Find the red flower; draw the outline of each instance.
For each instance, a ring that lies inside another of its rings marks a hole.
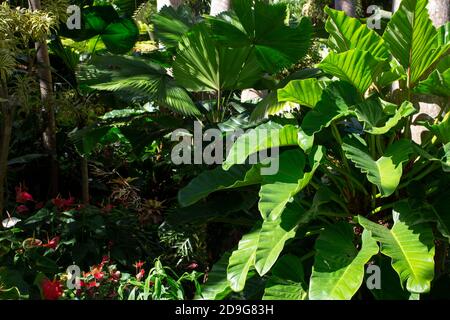
[[[15,188],[16,190],[16,202],[19,203],[25,203],[28,201],[34,201],[32,195],[27,192],[20,186]]]
[[[113,281],[117,281],[119,280],[121,276],[121,272],[119,271],[114,271],[116,272],[111,272],[110,274],[112,282]]]
[[[48,279],[44,279],[42,283],[42,289],[43,295],[46,300],[56,300],[63,295],[63,288],[60,282],[56,280],[51,281]]]
[[[103,268],[103,265],[107,263],[108,263],[110,258],[108,257],[110,256],[104,255],[102,258],[102,260],[100,264]]]
[[[50,248],[52,249],[56,249],[57,245],[58,246],[60,239],[60,238],[61,237],[57,236],[53,238],[46,244],[43,244],[42,247]]]
[[[142,267],[145,263],[146,262],[139,261],[137,262],[133,265],[136,269],[141,269]]]
[[[139,281],[143,278],[145,274],[145,270],[143,269],[141,269],[136,276],[137,280]]]
[[[29,211],[28,207],[24,205],[21,205],[17,207],[16,210],[17,213],[22,214],[28,213]]]
[[[52,202],[58,209],[63,210],[65,210],[73,206],[75,202],[75,198],[73,197],[71,197],[67,199],[62,198],[59,196],[53,199],[52,198]]]
[[[104,273],[102,272],[97,272],[93,274],[94,278],[98,280],[100,280],[104,277]]]
[[[87,286],[89,288],[99,287],[101,285],[94,280],[90,282],[89,282]]]

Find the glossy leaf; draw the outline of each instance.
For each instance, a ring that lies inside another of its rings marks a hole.
[[[247,158],[251,155],[266,149],[274,148],[278,148],[286,146],[295,146],[299,144],[299,129],[292,125],[283,126],[276,123],[271,122],[261,125],[239,137],[233,145],[223,165],[224,170],[228,170],[232,165],[239,164],[243,164]]]
[[[263,176],[263,183],[259,192],[260,198],[258,208],[264,220],[275,220],[279,218],[286,206],[291,200],[291,198],[302,190],[308,185],[319,165],[324,155],[324,148],[320,146],[314,148],[309,156],[309,163],[312,171],[305,172],[306,159],[303,153],[299,150],[291,150],[283,152],[279,158],[279,171],[274,175]]]
[[[408,84],[411,89],[421,80],[428,75],[433,65],[437,63],[450,49],[450,44],[441,45],[437,31],[429,17],[427,6],[428,0],[403,0],[398,9],[391,19],[383,35],[383,37],[393,55],[403,67],[408,76]]]
[[[405,201],[396,206],[393,212],[394,226],[390,229],[370,221],[362,216],[358,217],[360,223],[366,230],[371,232],[373,238],[381,243],[381,252],[392,259],[392,266],[398,274],[403,285],[406,281],[406,289],[413,293],[424,293],[430,291],[430,284],[434,277],[434,244],[432,231],[428,224],[418,223],[408,216],[410,208]]]
[[[254,266],[260,230],[260,226],[257,226],[251,231],[243,236],[238,245],[238,247],[232,254],[229,260],[229,264],[227,268],[227,276],[228,282],[232,290],[236,292],[243,291],[250,269]]]
[[[330,74],[350,83],[358,90],[361,95],[363,95],[381,72],[387,68],[387,63],[375,59],[369,52],[356,49],[352,49],[341,53],[331,53],[318,65],[321,69]]]
[[[364,267],[374,255],[378,253],[379,247],[368,231],[363,232],[361,250],[357,250],[353,242],[354,235],[353,228],[349,224],[341,222],[327,227],[320,235],[316,242],[316,253],[314,265],[310,281],[309,295],[309,299],[314,300],[350,300],[357,291],[363,282],[365,271]]]
[[[308,223],[312,218],[312,214],[304,209],[297,203],[294,201],[286,205],[286,207],[278,219],[274,220],[265,220],[262,225],[259,237],[258,246],[256,253],[255,266],[258,273],[262,276],[269,272],[281,253],[287,241],[295,236],[296,231],[299,225]]]
[[[367,175],[367,179],[378,187],[382,197],[387,197],[394,193],[400,181],[403,171],[402,164],[408,160],[413,150],[410,142],[406,140],[400,140],[390,146],[382,157],[375,161],[361,146],[357,147],[346,143],[344,143],[342,147],[347,158],[351,160],[355,165],[358,168]]]
[[[310,79],[295,80],[288,83],[284,88],[278,89],[278,102],[292,102],[309,107],[310,108],[314,108],[321,98],[322,92],[322,87],[317,79],[314,78]]]
[[[324,11],[328,14],[328,18],[326,22],[325,29],[329,32],[330,36],[328,43],[333,50],[340,53],[353,49],[357,49],[370,52],[372,56],[376,58],[385,59],[389,57],[389,52],[386,47],[383,39],[373,30],[367,27],[367,25],[363,24],[357,19],[346,15],[345,11],[336,10],[326,7]]]

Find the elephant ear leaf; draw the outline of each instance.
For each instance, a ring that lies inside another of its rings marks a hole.
[[[296,194],[303,190],[309,183],[323,158],[324,152],[324,147],[320,146],[313,149],[309,156],[309,162],[311,170],[305,173],[306,160],[303,152],[297,149],[283,152],[279,158],[279,169],[276,174],[263,176],[263,183],[259,192],[260,199],[258,207],[264,220],[276,220],[282,213],[286,206]]]
[[[413,149],[410,141],[404,140],[400,140],[390,146],[382,157],[377,160],[374,160],[361,145],[356,146],[344,143],[342,147],[347,158],[351,160],[362,172],[366,174],[369,181],[377,186],[380,192],[382,197],[387,197],[394,193],[401,179],[403,171],[402,164],[409,159],[409,155],[413,152]]]
[[[343,11],[332,9],[326,6],[325,11],[329,16],[326,22],[325,28],[329,32],[330,36],[328,42],[331,48],[338,52],[344,52],[351,49],[357,49],[370,52],[374,58],[385,59],[389,57],[389,53],[385,45],[384,41],[376,32],[360,22],[358,19],[347,16]]]
[[[392,259],[392,266],[399,276],[402,286],[406,281],[406,289],[412,293],[422,293],[429,292],[430,288],[430,284],[434,277],[434,241],[431,227],[425,223],[416,222],[416,219],[412,219],[411,210],[407,202],[401,202],[395,206],[393,213],[394,221],[394,226],[390,229],[373,222],[361,216],[358,217],[359,223],[363,226],[365,230],[370,231],[374,239],[381,243],[381,252]]]
[[[319,101],[320,101],[323,89],[322,88],[319,81],[314,78],[306,79],[294,80],[288,83],[284,88],[278,89],[278,102],[292,102],[309,107],[310,108],[314,108]]]
[[[360,95],[363,95],[381,72],[387,70],[389,66],[386,61],[381,61],[373,57],[369,52],[356,49],[352,49],[341,53],[331,53],[319,64],[319,68],[328,73],[339,78],[344,81],[351,83],[359,92]]]
[[[263,300],[305,300],[307,297],[307,286],[304,280],[304,273],[303,266],[299,258],[293,255],[285,255],[279,259],[272,270],[272,274],[266,283]]]
[[[227,278],[231,289],[236,292],[239,292],[243,290],[250,271],[254,265],[261,226],[260,224],[255,227],[248,234],[244,235],[240,241],[236,250],[234,250],[230,257],[227,269]]]
[[[434,67],[450,50],[450,43],[442,43],[442,37],[440,37],[429,16],[427,7],[428,1],[424,0],[404,0],[397,11],[391,19],[383,35],[385,41],[389,47],[392,54],[403,67],[408,77],[407,82],[411,89],[421,80],[427,77]]]
[[[314,300],[350,300],[362,284],[364,277],[364,266],[372,257],[378,253],[379,247],[368,231],[363,232],[361,251],[357,250],[353,242],[354,234],[352,227],[346,223],[340,223],[327,227],[321,234],[316,242],[316,254],[315,261],[310,281],[309,295],[309,299]]]
[[[418,93],[430,95],[435,95],[443,97],[450,97],[450,68],[442,73],[436,70],[425,80],[420,82],[418,86],[415,88],[415,92]]]
[[[296,201],[287,204],[287,205],[280,217],[275,220],[265,220],[262,225],[261,231],[259,236],[258,247],[256,252],[255,265],[256,269],[261,276],[265,275],[270,270],[277,260],[285,245],[288,240],[294,237],[299,226],[308,223],[313,217],[313,212],[304,210]]]

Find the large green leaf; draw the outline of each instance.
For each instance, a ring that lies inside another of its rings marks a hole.
[[[192,91],[220,91],[230,89],[243,89],[252,87],[261,77],[262,71],[257,63],[253,48],[249,47],[237,48],[230,48],[221,46],[214,42],[210,33],[205,24],[199,24],[194,27],[186,34],[181,37],[178,48],[177,55],[173,68],[175,78],[179,84]]]
[[[311,170],[309,172],[305,172],[306,159],[303,153],[298,149],[286,151],[281,154],[279,158],[279,171],[274,175],[268,175],[263,177],[263,183],[259,192],[260,198],[258,208],[264,220],[277,220],[293,197],[307,186],[311,180],[321,161],[325,152],[322,146],[316,147],[311,152],[308,159]]]
[[[358,168],[367,175],[367,179],[378,187],[382,197],[387,197],[394,193],[400,181],[403,172],[403,168],[402,164],[408,160],[410,155],[413,151],[411,142],[407,140],[400,140],[390,146],[382,157],[375,161],[361,145],[357,147],[346,143],[344,143],[342,147],[347,158],[351,160],[355,165]]]
[[[195,23],[193,13],[189,6],[182,5],[177,8],[170,6],[164,6],[159,12],[154,14],[151,19],[155,29],[155,33],[159,40],[160,40],[167,46],[176,46],[184,34],[188,32]]]
[[[442,44],[439,39],[437,31],[429,17],[427,6],[428,0],[403,0],[399,8],[393,16],[384,32],[383,37],[393,55],[404,68],[408,78],[408,84],[411,89],[420,81],[424,79],[433,70],[433,66],[450,50],[450,44]]]
[[[357,19],[346,15],[344,11],[330,9],[328,6],[325,10],[329,17],[326,22],[325,28],[329,33],[330,35],[328,43],[331,48],[337,52],[344,52],[353,49],[357,49],[370,52],[374,58],[378,58],[385,59],[389,57],[389,53],[384,43],[384,40],[373,30],[363,24]]]
[[[433,207],[436,218],[437,226],[442,235],[450,240],[450,212],[448,209],[448,194],[444,193],[436,199],[433,203]]]
[[[262,225],[259,237],[258,246],[256,253],[255,266],[258,273],[262,276],[266,274],[270,270],[277,260],[285,245],[286,241],[294,237],[297,229],[299,225],[308,223],[312,217],[312,212],[306,211],[295,201],[288,204],[278,219],[274,220],[265,220]]]
[[[312,141],[307,141],[303,144],[304,140],[299,140],[305,135],[301,135],[300,130],[297,126],[289,125],[283,126],[277,123],[271,122],[261,125],[249,131],[245,134],[239,137],[233,145],[223,165],[224,170],[228,170],[232,165],[239,164],[243,164],[249,156],[263,150],[288,146],[295,146],[300,144],[308,146],[312,146]]]
[[[364,131],[374,135],[381,135],[386,133],[400,122],[400,120],[409,116],[416,112],[415,107],[409,101],[405,101],[399,108],[394,104],[378,99],[371,99],[363,101],[365,102],[356,105],[355,112],[359,121],[364,122]]]
[[[278,89],[278,102],[292,102],[309,107],[310,108],[314,108],[319,101],[320,101],[323,89],[318,80],[314,78],[310,79],[294,80],[288,83],[284,88]]]
[[[221,300],[226,298],[232,291],[229,285],[227,278],[227,268],[230,256],[231,256],[231,252],[226,252],[220,259],[217,263],[214,264],[211,270],[208,274],[208,278],[206,283],[202,286],[201,295],[196,295],[195,298],[197,300]]]
[[[247,234],[243,236],[238,245],[238,249],[233,252],[229,260],[229,264],[227,268],[227,276],[228,282],[230,286],[233,291],[238,292],[243,290],[250,270],[254,265],[259,237],[260,231],[260,224]]]
[[[379,74],[389,66],[385,61],[381,61],[374,58],[369,52],[356,49],[352,49],[341,53],[331,53],[318,65],[321,69],[328,73],[352,84],[359,92],[362,96],[366,92],[369,87],[376,79]]]
[[[309,299],[314,300],[350,300],[357,291],[363,282],[365,270],[364,266],[379,250],[377,243],[370,235],[369,231],[364,231],[362,235],[362,246],[359,252],[353,243],[354,237],[353,227],[346,222],[342,222],[328,227],[322,232],[317,240],[315,245],[316,253],[314,265],[310,281],[309,295]]]
[[[410,209],[407,203],[403,202],[397,205],[393,211],[394,223],[393,227],[389,229],[383,226],[373,222],[361,216],[358,217],[360,224],[367,230],[371,232],[373,238],[381,243],[381,252],[392,259],[392,266],[398,274],[403,285],[406,281],[406,287],[409,292],[416,293],[424,293],[430,291],[430,284],[434,277],[434,243],[432,231],[428,224],[420,223],[415,222],[414,217],[408,216]]]
[[[264,293],[263,300],[306,300],[307,296],[307,287],[304,278],[304,273],[302,264],[299,258],[293,255],[285,255],[279,259],[272,270],[272,275],[267,281]]]
[[[179,203],[184,207],[193,204],[206,197],[213,192],[221,190],[241,187],[261,183],[260,169],[262,169],[258,166],[236,165],[225,171],[219,166],[214,169],[202,172],[202,173],[190,181],[188,185],[179,191],[178,196]]]
[[[110,91],[118,91],[127,92],[156,101],[161,106],[185,115],[199,115],[200,113],[185,89],[177,85],[173,79],[168,75],[166,70],[160,66],[140,58],[124,56],[116,56],[109,55],[105,56],[97,56],[91,59],[89,64],[82,64],[77,72],[77,76],[81,86],[99,90]]]
[[[312,136],[316,133],[321,131],[324,127],[328,127],[333,121],[351,114],[352,112],[350,107],[361,101],[358,93],[355,88],[346,82],[340,81],[331,83],[322,93],[321,100],[317,103],[315,108],[309,111],[304,118],[301,127],[307,136]]]
[[[418,86],[415,88],[415,92],[423,94],[431,95],[435,95],[445,97],[450,97],[450,69],[448,69],[442,73],[436,70],[425,80],[420,82]]]
[[[251,115],[250,120],[254,121],[258,121],[262,119],[267,118],[271,115],[275,115],[292,112],[299,108],[299,104],[295,103],[278,100],[277,92],[272,91],[264,98],[257,104]],[[318,77],[322,72],[320,69],[315,68],[311,69],[304,69],[293,73],[289,76],[282,80],[277,86],[278,90],[288,85],[292,81],[303,79],[308,79],[314,77]],[[308,90],[308,87],[303,89]],[[307,92],[302,94],[307,94]]]
[[[61,35],[71,38],[77,41],[87,40],[97,36],[96,41],[101,40],[109,51],[116,54],[124,54],[131,50],[138,39],[139,31],[133,19],[126,17],[120,17],[112,5],[106,5],[104,6],[95,6],[83,8],[81,14],[82,27],[79,29],[68,30],[65,24],[61,24]]]
[[[209,17],[209,23],[211,24],[215,38],[222,43],[228,46],[235,47],[241,47],[250,46],[255,48],[257,58],[259,63],[266,72],[274,73],[297,62],[306,54],[311,42],[312,30],[311,22],[307,19],[303,19],[294,27],[287,26],[285,23],[287,14],[286,4],[268,4],[263,0],[232,0],[233,13],[226,14],[221,17]]]

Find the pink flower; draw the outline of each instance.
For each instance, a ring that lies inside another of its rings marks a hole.
[[[145,263],[146,262],[139,261],[137,262],[133,265],[136,269],[141,269],[142,267]]]
[[[139,281],[143,278],[145,274],[145,270],[143,269],[141,269],[136,276],[137,280]]]
[[[28,213],[29,211],[28,207],[25,205],[21,205],[17,207],[16,210],[17,213],[22,214]]]

